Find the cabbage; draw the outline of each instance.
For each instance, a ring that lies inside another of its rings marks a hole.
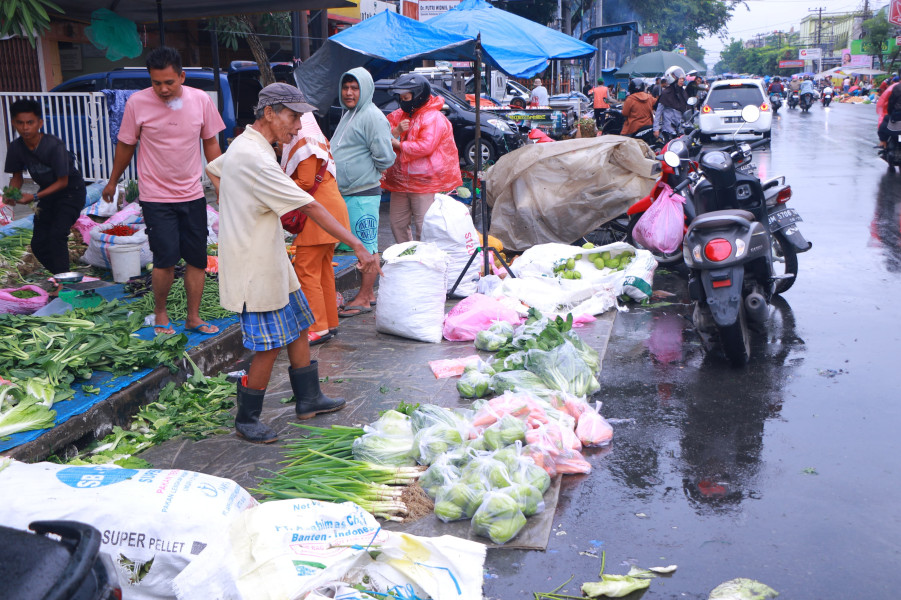
[[[490,450],[497,450],[513,444],[517,441],[524,441],[527,428],[524,422],[510,415],[506,415],[485,430],[482,434],[484,438],[486,448]]]
[[[478,371],[468,371],[463,374],[457,383],[457,389],[461,397],[468,398],[481,398],[488,394],[490,390],[491,377]]]
[[[540,467],[529,457],[525,457],[521,459],[517,469],[511,471],[511,478],[514,483],[528,485],[536,488],[543,494],[550,486],[551,481],[549,475],[544,469]]]
[[[602,596],[616,598],[628,595],[635,591],[648,588],[650,584],[650,579],[645,578],[641,578],[625,575],[609,575],[605,574],[601,575],[602,581],[598,582],[587,582],[583,584],[581,589],[583,594],[590,598],[596,598]]]
[[[394,436],[413,435],[412,427],[410,417],[404,414],[394,410],[386,410],[378,420],[371,425],[371,428],[386,435]]]
[[[419,479],[419,484],[430,498],[435,500],[439,489],[456,481],[460,478],[460,471],[456,466],[449,464],[444,460],[433,463]]]
[[[581,357],[571,342],[568,341],[562,345],[546,351],[535,349],[527,351],[525,364],[527,369],[538,376],[545,385],[550,388],[570,393],[577,396],[588,396],[600,389],[600,385],[592,371]]]
[[[737,578],[721,584],[712,590],[709,596],[708,600],[771,600],[779,595],[775,590],[758,581],[745,578]]]
[[[508,495],[498,492],[490,492],[484,496],[481,506],[474,514],[472,521],[472,529],[478,535],[490,538],[495,544],[503,544],[515,537],[526,523],[526,518],[517,505],[516,501]]]
[[[410,418],[413,433],[440,423],[449,427],[457,428],[468,423],[469,420],[449,409],[432,404],[423,404],[416,408]]]
[[[469,484],[459,481],[441,487],[436,494],[435,513],[438,518],[445,522],[472,517],[480,506],[486,491],[481,484]]]
[[[24,431],[37,430],[54,427],[56,415],[56,411],[51,410],[44,404],[37,402],[36,398],[22,399],[15,407],[0,413],[0,438]]]
[[[491,389],[497,394],[501,394],[506,391],[537,391],[549,389],[539,376],[524,370],[516,370],[512,371],[500,372],[491,377],[490,384]]]
[[[539,490],[532,486],[520,484],[515,484],[500,491],[514,499],[517,505],[522,512],[524,516],[528,517],[543,511],[545,507],[542,494]]]
[[[414,448],[418,449],[418,463],[425,465],[429,465],[446,452],[463,444],[463,436],[458,429],[442,424],[438,424],[419,431],[414,438]]]

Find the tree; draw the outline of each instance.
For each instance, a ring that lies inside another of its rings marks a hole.
[[[62,9],[50,0],[4,0],[0,9],[0,38],[15,35],[20,35],[26,38],[34,48],[38,38],[50,29],[50,20],[48,10],[63,13]]]
[[[691,43],[709,35],[718,35],[723,32],[739,0],[625,0],[633,19],[641,22],[643,31],[659,33],[659,48],[668,50],[679,44],[685,44],[687,49]],[[607,20],[608,16],[607,5],[611,5],[610,18],[621,18],[622,10],[616,10],[616,3],[605,3],[605,22],[616,22]],[[692,58],[703,59],[703,55],[696,51]]]
[[[714,70],[719,73],[729,72],[759,74],[788,74],[788,69],[780,69],[778,65],[779,61],[796,58],[798,52],[795,46],[786,45],[780,47],[772,46],[745,48],[742,41],[732,39],[730,43],[721,53],[721,58]]]
[[[686,55],[690,58],[701,64],[704,64],[704,58],[706,54],[706,50],[700,47],[696,39],[690,39],[685,41]]]
[[[547,25],[556,19],[557,11],[557,0],[516,0],[514,1],[498,3],[503,10],[533,21],[543,25]]]
[[[216,32],[220,41],[228,48],[237,51],[240,38],[246,41],[260,70],[260,83],[264,87],[277,81],[271,69],[269,58],[257,34],[257,29],[268,34],[290,36],[290,13],[285,12],[263,13],[254,23],[248,15],[218,17],[208,20],[207,30]]]
[[[878,57],[881,65],[882,61],[882,45],[888,37],[891,25],[883,12],[879,12],[871,19],[866,20],[862,24],[862,28],[865,33],[864,41],[864,45],[870,47],[873,56]]]

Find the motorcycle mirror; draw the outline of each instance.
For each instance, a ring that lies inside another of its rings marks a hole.
[[[760,109],[755,105],[747,105],[743,107],[741,113],[742,119],[746,122],[751,123],[756,122],[760,117]]]
[[[664,153],[664,162],[669,166],[673,168],[677,168],[681,165],[681,160],[678,154],[672,151],[668,151]]]
[[[697,105],[698,101],[696,97],[690,97],[689,99],[688,97],[687,103],[689,106],[693,106]]]

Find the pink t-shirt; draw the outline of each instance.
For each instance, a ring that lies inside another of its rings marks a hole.
[[[140,144],[137,154],[140,200],[148,202],[180,202],[198,199],[204,196],[200,179],[203,169],[200,140],[212,138],[226,127],[210,97],[205,92],[183,85],[180,97],[168,103],[161,100],[150,87],[135,93],[127,100],[118,137],[119,141],[128,144]]]

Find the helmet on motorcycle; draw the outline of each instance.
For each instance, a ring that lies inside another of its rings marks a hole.
[[[427,79],[422,74],[405,74],[396,79],[389,89],[389,93],[393,95],[402,108],[407,114],[411,114],[417,109],[426,103],[431,95],[431,87]],[[405,93],[411,93],[413,98],[409,101],[401,101],[400,96]]]
[[[642,79],[634,78],[630,79],[628,87],[628,93],[631,94],[645,91],[646,84]]]
[[[682,68],[677,66],[674,66],[667,69],[664,76],[666,81],[668,85],[672,85],[678,81],[678,79],[686,77],[685,72]]]
[[[781,82],[781,78],[778,76],[777,75],[774,79],[775,82]]]

